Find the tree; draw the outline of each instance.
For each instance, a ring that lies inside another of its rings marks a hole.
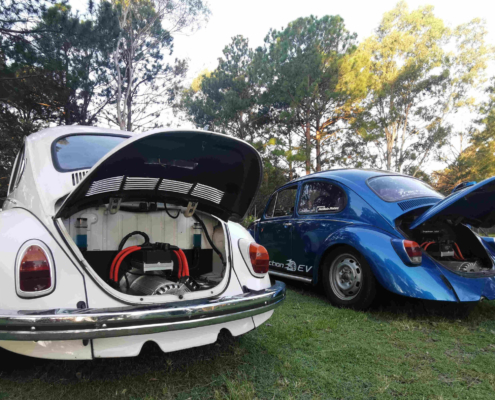
[[[342,128],[338,123],[347,119],[349,114],[346,108],[349,98],[348,93],[338,90],[339,76],[339,65],[343,57],[353,51],[356,35],[346,30],[343,19],[338,16],[326,16],[320,19],[312,16],[305,18],[300,18],[292,22],[283,31],[271,30],[265,39],[265,47],[257,49],[256,63],[260,78],[266,86],[261,102],[278,111],[278,119],[288,126],[296,128],[296,132],[304,138],[305,162],[306,173],[308,174],[313,170],[312,159],[313,142],[315,145],[316,171],[321,171],[325,158],[323,143],[333,137]]]
[[[172,55],[173,49],[173,34],[192,29],[204,20],[209,14],[209,9],[202,0],[112,0],[113,4],[118,14],[120,32],[110,56],[113,62],[113,82],[109,89],[108,95],[116,105],[115,110],[106,114],[108,120],[116,124],[122,129],[132,130],[152,127],[162,111],[164,105],[173,102],[179,90],[179,83],[184,77],[187,70],[187,63],[181,59],[171,63],[164,62],[165,51]]]
[[[381,167],[402,172],[408,169],[415,176],[436,150],[443,146],[452,128],[446,118],[463,107],[474,105],[474,100],[469,94],[482,83],[487,63],[493,56],[493,49],[485,43],[486,31],[481,21],[477,19],[450,30],[442,21],[434,15],[432,6],[421,7],[410,12],[405,2],[400,2],[393,10],[385,14],[375,34],[361,43],[356,53],[347,57],[342,69],[341,87],[351,93],[362,93],[361,104],[363,111],[353,119],[355,130],[365,142],[372,147],[371,153],[376,155]]]
[[[192,122],[199,128],[213,130],[234,136],[247,141],[254,145],[260,152],[266,163],[287,173],[290,180],[294,178],[295,167],[301,162],[301,152],[293,133],[293,128],[285,123],[281,123],[278,110],[269,104],[263,104],[259,96],[265,89],[263,82],[259,79],[256,67],[253,62],[254,53],[250,47],[248,40],[237,35],[223,51],[223,57],[219,59],[218,67],[213,71],[203,71],[192,83],[190,88],[183,93],[182,108]]]
[[[478,129],[473,128],[470,134],[470,139],[469,146],[463,149],[461,145],[461,151],[454,160],[443,171],[435,171],[433,175],[436,181],[435,184],[436,188],[446,194],[450,193],[453,188],[462,182],[471,181],[481,181],[495,175],[495,78],[493,78],[491,86],[488,87],[486,91],[489,97],[488,101],[482,103],[478,110],[481,117],[476,122],[479,127]]]
[[[190,119],[197,127],[225,133],[253,143],[260,134],[264,126],[268,122],[267,111],[259,107],[259,90],[252,66],[253,52],[249,45],[249,41],[241,36],[232,37],[231,43],[223,49],[223,57],[218,59],[218,66],[214,71],[203,73],[194,81],[190,88],[183,93],[182,107]]]

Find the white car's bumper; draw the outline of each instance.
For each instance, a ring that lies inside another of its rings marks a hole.
[[[247,291],[241,295],[212,299],[177,302],[154,306],[137,306],[103,309],[62,309],[38,311],[12,311],[0,310],[0,340],[17,341],[46,341],[109,338],[149,334],[202,327],[230,322],[265,313],[280,305],[285,298],[285,284],[277,281],[273,286],[259,291]]]

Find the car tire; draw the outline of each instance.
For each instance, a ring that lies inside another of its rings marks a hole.
[[[326,256],[322,264],[322,282],[326,295],[332,304],[339,307],[351,308],[357,310],[366,310],[372,303],[376,295],[377,284],[374,276],[368,264],[362,255],[354,249],[347,247],[341,247],[336,249]]]

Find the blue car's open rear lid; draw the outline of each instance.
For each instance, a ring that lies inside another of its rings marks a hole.
[[[473,186],[468,187],[447,197],[429,209],[411,224],[410,229],[413,229],[428,221],[430,223],[439,220],[450,220],[456,223],[462,223],[469,224],[477,228],[481,227],[484,228],[495,226],[495,176],[481,182]]]
[[[226,135],[202,131],[186,130],[163,131],[155,130],[126,140],[102,158],[89,172],[67,197],[54,216],[66,218],[78,211],[94,206],[109,203],[111,198],[123,201],[166,202],[187,205],[188,202],[198,202],[197,209],[227,220],[233,216],[242,218],[251,204],[261,183],[262,165],[258,152],[248,143]]]

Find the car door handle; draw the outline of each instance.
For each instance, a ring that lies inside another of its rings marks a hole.
[[[285,223],[282,225],[287,226],[292,226],[292,223],[288,222],[290,223]]]

